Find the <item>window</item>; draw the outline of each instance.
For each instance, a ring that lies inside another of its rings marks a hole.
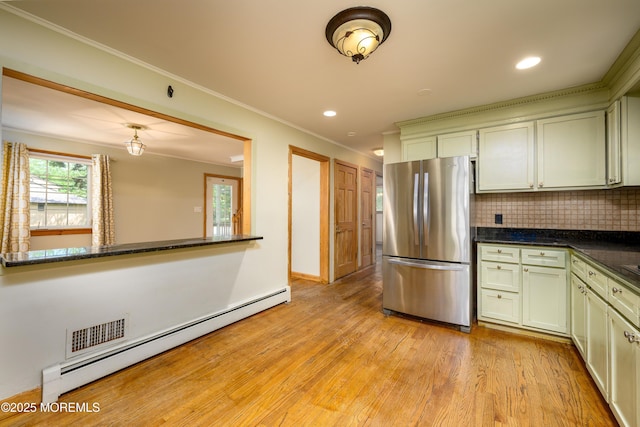
[[[89,182],[91,163],[90,159],[45,154],[33,152],[30,155],[30,221],[32,230],[47,229],[78,229],[91,227],[91,220]]]
[[[382,212],[383,208],[383,187],[382,185],[378,185],[377,187],[376,185],[376,211],[378,212]]]

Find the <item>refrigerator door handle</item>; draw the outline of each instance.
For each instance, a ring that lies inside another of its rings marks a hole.
[[[419,231],[420,233],[419,224],[419,217],[418,213],[419,205],[419,175],[417,172],[414,176],[413,199],[413,221],[414,241],[414,245],[420,245],[420,238]]]
[[[430,264],[418,262],[392,258],[388,260],[389,263],[399,265],[405,266],[416,267],[424,269],[438,270],[451,271],[463,271],[466,266],[464,265],[459,265],[455,264],[451,265],[446,265]]]
[[[423,240],[423,244],[427,245],[429,241],[430,212],[429,197],[429,172],[424,173],[423,190],[423,227],[424,233]]]

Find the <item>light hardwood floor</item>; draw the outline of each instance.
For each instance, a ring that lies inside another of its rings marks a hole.
[[[0,425],[25,426],[75,425],[180,426],[208,425],[223,426],[358,426],[362,425],[381,426],[615,426],[616,422],[587,372],[577,352],[571,345],[477,327],[469,335],[443,326],[396,316],[385,317],[381,311],[381,278],[379,264],[331,285],[322,285],[300,280],[292,284],[292,302],[266,311],[61,396],[60,402],[98,403],[100,411],[92,413],[58,413],[0,414]],[[33,401],[38,394],[26,393],[8,401]]]

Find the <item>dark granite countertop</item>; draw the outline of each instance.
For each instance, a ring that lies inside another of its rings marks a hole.
[[[640,294],[640,270],[636,273],[631,271],[640,264],[640,232],[620,232],[569,230],[525,229],[481,227],[477,229],[476,241],[482,243],[499,243],[526,245],[553,246],[570,248],[581,254],[600,267],[620,277]]]
[[[232,236],[183,239],[112,245],[40,250],[36,250],[27,252],[5,253],[0,254],[0,260],[3,267],[12,267],[77,260],[98,258],[112,256],[163,251],[177,249],[216,245],[228,243],[251,241],[264,239],[263,237],[247,235],[236,235]]]

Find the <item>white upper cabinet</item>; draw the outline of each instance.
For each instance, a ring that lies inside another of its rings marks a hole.
[[[607,147],[607,184],[613,186],[622,183],[621,164],[621,138],[620,134],[621,128],[621,112],[620,101],[615,101],[607,110],[606,121],[607,137],[606,141]]]
[[[468,156],[475,158],[477,154],[477,133],[476,129],[471,131],[459,132],[437,136],[437,153],[438,157]]]
[[[622,97],[620,108],[621,115],[620,128],[622,168],[622,179],[625,186],[640,186],[640,167],[637,166],[640,164],[640,97],[630,97]]]
[[[596,111],[587,113],[575,114],[540,120],[537,121],[537,184],[539,188],[596,187],[606,185],[606,155],[605,120],[604,111]]]
[[[437,140],[435,136],[430,137],[402,140],[402,159],[405,161],[421,160],[426,159],[436,158],[437,154]]]
[[[519,190],[528,190],[534,188],[534,122],[524,122],[522,123],[487,128],[479,130],[478,169],[477,187],[478,191]]]

